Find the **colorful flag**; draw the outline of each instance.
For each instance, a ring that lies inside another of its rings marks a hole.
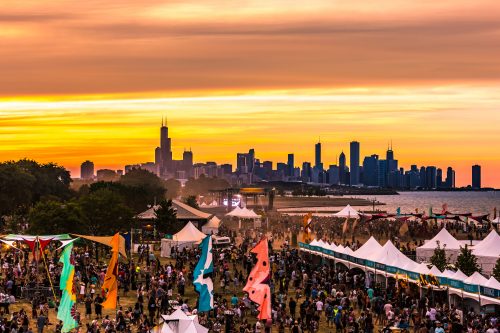
[[[400,236],[401,236],[405,235],[408,231],[409,229],[407,221],[404,221],[399,230],[399,232]]]
[[[213,282],[210,276],[213,271],[212,237],[210,236],[205,237],[200,245],[201,251],[201,256],[194,270],[193,277],[193,284],[197,293],[199,294],[198,309],[199,312],[208,312],[214,308],[214,299]]]
[[[401,209],[399,206],[396,210],[397,215],[401,215]]]
[[[310,240],[311,227],[312,217],[312,213],[309,213],[305,215],[303,219],[303,225],[304,229],[303,238],[304,242],[309,242]]]
[[[74,260],[72,254],[73,245],[71,242],[63,251],[59,260],[59,262],[63,264],[60,280],[60,290],[62,290],[62,295],[58,309],[57,318],[63,322],[63,326],[61,330],[62,333],[68,332],[79,326],[76,320],[76,296],[73,284],[75,270],[74,265]]]
[[[119,233],[114,235],[111,243],[112,247],[112,254],[110,262],[108,266],[104,281],[102,287],[102,292],[104,300],[102,304],[104,309],[116,309],[117,305],[118,287],[118,261],[119,247],[120,237]]]
[[[427,286],[429,284],[427,280],[425,275],[424,274],[420,274],[419,279],[421,286]]]
[[[246,284],[243,290],[249,294],[249,299],[260,306],[258,308],[259,312],[258,319],[260,320],[272,318],[271,307],[271,296],[270,287],[268,284],[270,276],[270,269],[267,238],[263,237],[260,241],[251,251],[251,252],[256,254],[257,258],[257,262],[250,273]]]
[[[346,218],[346,220],[343,226],[342,232],[344,233],[342,234],[346,234],[348,230],[348,219],[350,218]]]

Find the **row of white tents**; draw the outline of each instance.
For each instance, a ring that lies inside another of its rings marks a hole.
[[[480,305],[493,304],[500,305],[500,283],[493,277],[487,278],[477,272],[468,277],[459,270],[455,272],[450,270],[446,270],[442,272],[435,266],[429,268],[427,264],[413,261],[400,251],[396,247],[391,241],[387,241],[383,247],[378,241],[371,237],[365,244],[355,251],[348,247],[340,246],[319,240],[314,240],[309,244],[300,243],[299,245],[301,250],[332,259],[336,262],[342,263],[349,268],[358,268],[366,272],[383,275],[386,277],[394,277],[398,274],[406,277],[411,281],[418,283],[421,276],[425,276],[432,275],[438,278],[442,286],[448,287],[449,293],[463,297],[467,297],[479,301]]]
[[[428,241],[422,246],[418,247],[416,251],[417,257],[417,261],[429,261],[438,245],[445,250],[446,256],[451,263],[455,263],[461,248],[468,244],[468,241],[459,241],[448,232],[444,227],[435,237]],[[492,230],[483,240],[478,243],[469,246],[473,253],[478,259],[478,263],[481,267],[483,272],[489,275],[493,270],[497,261],[500,256],[500,237],[496,231]]]
[[[226,214],[226,216],[239,218],[242,219],[260,219],[261,215],[256,214],[254,210],[253,209],[241,208],[238,206],[236,206],[235,209],[230,212]]]
[[[208,333],[208,329],[199,323],[197,315],[188,315],[180,309],[176,309],[172,314],[168,315],[161,315],[162,322],[150,332],[154,333]]]

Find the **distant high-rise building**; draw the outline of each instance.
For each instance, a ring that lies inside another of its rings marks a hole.
[[[312,178],[312,170],[311,163],[309,162],[303,162],[302,167],[302,173],[301,175],[302,181],[306,182],[310,182]]]
[[[248,168],[247,164],[248,160],[248,154],[244,153],[237,153],[237,159],[236,172],[243,174],[248,173]]]
[[[354,141],[350,143],[350,185],[353,186],[360,184],[359,180],[360,172],[359,168],[360,160],[360,146],[359,142],[355,141]]]
[[[328,174],[328,183],[331,185],[338,185],[340,180],[339,179],[339,167],[336,165],[330,165],[328,171],[327,176]]]
[[[341,184],[345,184],[347,183],[346,168],[346,158],[344,152],[342,151],[339,157],[339,183]]]
[[[429,189],[436,189],[437,187],[437,170],[435,166],[429,166],[425,168],[426,174],[426,188]]]
[[[292,153],[288,154],[287,167],[287,176],[292,177],[294,176],[294,155],[295,154]]]
[[[392,143],[391,145],[388,149],[386,153],[386,160],[389,161],[394,160],[394,153],[392,149]]]
[[[249,173],[252,173],[255,165],[255,151],[254,149],[250,149],[247,155],[247,163],[246,163],[248,170]]]
[[[88,160],[81,164],[81,174],[80,178],[83,179],[90,180],[88,179],[93,179],[94,175],[94,163]]]
[[[183,159],[182,161],[184,174],[184,177],[188,177],[192,175],[193,163],[193,154],[191,150],[187,151],[186,149],[183,153]]]
[[[456,188],[455,187],[455,171],[451,168],[453,167],[448,167],[447,170],[446,183],[446,187],[450,189]]]
[[[480,189],[481,187],[481,166],[477,165],[473,165],[472,168],[472,188],[476,189]]]
[[[419,173],[420,175],[420,187],[423,188],[427,188],[427,180],[426,169],[423,165],[420,169]]]
[[[168,172],[172,172],[172,157],[171,144],[171,140],[168,135],[168,128],[162,117],[162,125],[160,129],[160,154],[161,158],[160,173],[163,176],[167,176]]]
[[[439,188],[443,188],[444,183],[443,182],[443,173],[441,168],[438,168],[436,174],[436,188],[441,189]]]
[[[230,164],[223,164],[219,167],[222,169],[224,174],[227,175],[228,175],[232,173],[232,165]]]
[[[388,183],[388,165],[387,160],[378,160],[378,186],[383,188],[387,187]]]
[[[273,169],[273,162],[271,161],[264,161],[262,166],[264,170],[266,177],[267,178],[269,179],[271,177]]]
[[[160,147],[156,147],[155,152],[155,164],[157,164],[161,169],[162,165],[161,153],[161,149]]]
[[[315,166],[317,169],[322,171],[323,169],[323,164],[321,160],[321,142],[318,142],[315,146]]]
[[[365,157],[363,163],[363,184],[366,186],[373,186],[371,187],[379,186],[378,177],[378,162],[379,156],[374,154],[369,157]]]

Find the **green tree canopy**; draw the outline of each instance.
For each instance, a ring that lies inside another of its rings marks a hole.
[[[81,208],[82,216],[82,223],[86,231],[93,235],[111,235],[117,232],[129,230],[132,224],[134,212],[126,205],[122,196],[115,192],[106,188],[101,188],[79,199],[79,204]]]
[[[29,228],[29,232],[35,234],[50,234],[73,233],[80,233],[85,231],[82,228],[82,216],[80,208],[76,202],[61,203],[54,201],[40,201],[30,210],[28,218]]]
[[[462,271],[462,272],[468,276],[472,275],[475,272],[481,272],[482,270],[480,266],[477,262],[477,258],[468,247],[466,244],[465,247],[461,247],[460,252],[457,259],[456,267]]]
[[[33,193],[31,189],[34,185],[36,181],[35,177],[27,171],[15,164],[9,163],[0,163],[0,215],[6,215],[11,214],[18,210],[27,209],[32,202]]]
[[[192,195],[193,196],[189,196],[186,198],[184,200],[185,203],[190,206],[197,209],[199,208],[197,200],[197,197]]]
[[[169,199],[173,199],[177,198],[180,194],[181,187],[181,183],[178,180],[174,179],[169,179],[165,181],[165,186],[167,191],[166,194],[166,198]]]
[[[206,177],[203,173],[198,179],[191,178],[187,181],[183,190],[183,195],[186,197],[194,195],[194,196],[201,195],[205,195],[211,190],[221,190],[230,187],[229,183],[225,179],[217,178]]]
[[[500,281],[500,258],[498,258],[496,262],[496,264],[493,270],[492,274],[496,280]]]
[[[142,210],[146,209],[148,205],[161,201],[165,198],[166,189],[163,180],[154,174],[146,170],[140,169],[133,169],[120,178],[119,183],[123,185],[134,189],[134,195],[141,195],[141,205],[145,205]]]
[[[155,213],[156,217],[154,221],[157,229],[160,233],[170,234],[174,234],[181,230],[184,224],[178,220],[176,216],[176,211],[173,206],[171,200],[163,200],[159,203],[158,208],[155,209]]]
[[[444,271],[448,265],[449,264],[446,257],[445,246],[441,248],[439,241],[438,240],[437,245],[437,246],[434,250],[434,252],[429,261],[441,271]]]

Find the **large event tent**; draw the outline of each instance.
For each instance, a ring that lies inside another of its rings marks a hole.
[[[354,257],[359,258],[365,258],[369,257],[375,253],[379,252],[382,248],[382,247],[378,242],[372,235],[368,240],[368,241],[363,244],[359,249],[354,252]]]
[[[429,261],[438,245],[438,243],[440,247],[445,249],[446,255],[449,258],[451,262],[455,261],[460,251],[461,243],[450,234],[446,229],[447,228],[442,228],[438,234],[435,237],[428,241],[423,245],[417,248],[416,251],[417,261]]]
[[[500,256],[500,237],[496,231],[492,230],[481,242],[474,246],[472,251],[474,255],[478,258],[478,263],[481,267],[483,272],[487,274],[491,274],[495,266],[496,262]]]
[[[347,206],[337,213],[333,214],[333,216],[338,217],[354,218],[358,218],[359,216],[359,212],[353,208],[348,204]]]
[[[187,247],[191,247],[197,244],[207,236],[195,227],[191,222],[188,222],[182,230],[172,236],[172,239],[161,239],[161,257],[169,257],[171,254],[171,249],[173,246],[181,250]]]
[[[221,221],[217,216],[213,216],[205,225],[202,226],[202,232],[208,235],[215,234],[219,233],[218,232]]]

